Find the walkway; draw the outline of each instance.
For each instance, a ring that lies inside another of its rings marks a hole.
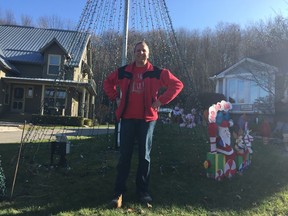
[[[41,139],[49,139],[51,136],[51,134],[65,133],[66,136],[95,136],[100,134],[113,133],[114,131],[114,127],[109,126],[111,127],[101,127],[89,128],[65,128],[64,132],[62,128],[57,131],[57,129],[45,129],[45,131],[35,131],[33,132],[38,134],[37,135],[41,136]],[[23,125],[15,123],[5,122],[0,122],[0,144],[11,143],[20,143],[21,141],[22,133],[24,138],[26,134],[29,131],[25,129],[23,134]]]

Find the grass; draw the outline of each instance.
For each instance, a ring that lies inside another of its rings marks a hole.
[[[148,208],[138,203],[135,194],[135,177],[137,158],[135,153],[128,183],[128,192],[125,198],[125,204],[123,208],[115,210],[110,208],[109,204],[113,190],[118,153],[114,148],[113,136],[109,134],[95,137],[72,140],[71,152],[67,157],[69,168],[50,167],[50,144],[45,142],[37,143],[26,143],[23,147],[13,195],[10,199],[12,185],[17,159],[19,144],[0,144],[0,149],[3,169],[6,177],[7,198],[0,203],[0,215],[55,215],[59,216],[84,215],[214,215],[288,215],[288,174],[286,166],[288,162],[288,154],[284,150],[284,146],[277,144],[271,144],[264,146],[261,141],[256,139],[253,144],[254,152],[251,166],[241,175],[219,182],[206,178],[205,171],[203,165],[209,146],[206,135],[206,131],[201,128],[191,129],[180,129],[171,125],[162,125],[158,124],[156,128],[152,154],[151,183],[150,187],[154,202],[152,208]]]

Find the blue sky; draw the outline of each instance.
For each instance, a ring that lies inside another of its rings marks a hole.
[[[180,26],[189,27],[189,29],[202,29],[206,27],[214,27],[220,22],[231,23],[235,23],[239,24],[244,27],[252,22],[256,22],[261,19],[266,21],[269,17],[273,17],[277,14],[280,14],[287,18],[288,10],[288,0],[177,0],[167,0],[168,8],[170,5],[170,14],[176,26]],[[181,2],[183,4],[175,3],[177,2]]]
[[[278,14],[288,17],[288,0],[166,0],[168,8],[173,24],[174,28],[178,28],[183,27],[189,30],[197,29],[201,30],[207,27],[214,28],[219,22],[230,23],[236,23],[244,27],[254,22],[261,20],[265,20]],[[76,24],[77,24],[86,2],[86,0],[0,0],[0,13],[2,14],[8,11],[12,11],[18,20],[21,15],[31,15],[35,22],[39,16],[49,16],[56,15],[66,20],[69,20]]]

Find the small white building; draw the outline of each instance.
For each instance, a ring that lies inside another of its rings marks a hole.
[[[216,85],[216,93],[220,93],[226,96],[226,100],[232,103],[233,106],[232,113],[264,113],[275,114],[275,108],[274,106],[275,102],[275,77],[278,72],[278,68],[269,64],[250,58],[245,58],[228,68],[216,74],[212,77],[210,79],[214,80]]]

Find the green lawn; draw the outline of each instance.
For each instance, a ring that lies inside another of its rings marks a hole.
[[[78,215],[220,215],[288,215],[288,174],[287,170],[288,156],[282,144],[271,144],[264,146],[258,138],[253,142],[254,153],[251,166],[241,175],[219,182],[206,178],[203,166],[209,146],[205,129],[201,128],[193,129],[180,129],[176,126],[157,124],[153,145],[152,158],[151,191],[154,200],[152,209],[137,203],[135,192],[135,177],[137,157],[135,155],[130,177],[127,183],[129,190],[125,198],[124,207],[116,210],[109,207],[113,188],[118,152],[114,150],[113,135],[109,134],[90,138],[86,137],[72,141],[71,152],[67,157],[69,168],[53,168],[49,167],[50,159],[50,143],[25,143],[20,161],[16,182],[12,199],[10,199],[12,185],[17,159],[19,144],[0,144],[0,151],[3,169],[6,177],[7,199],[0,203],[0,215],[57,215],[61,216]]]

